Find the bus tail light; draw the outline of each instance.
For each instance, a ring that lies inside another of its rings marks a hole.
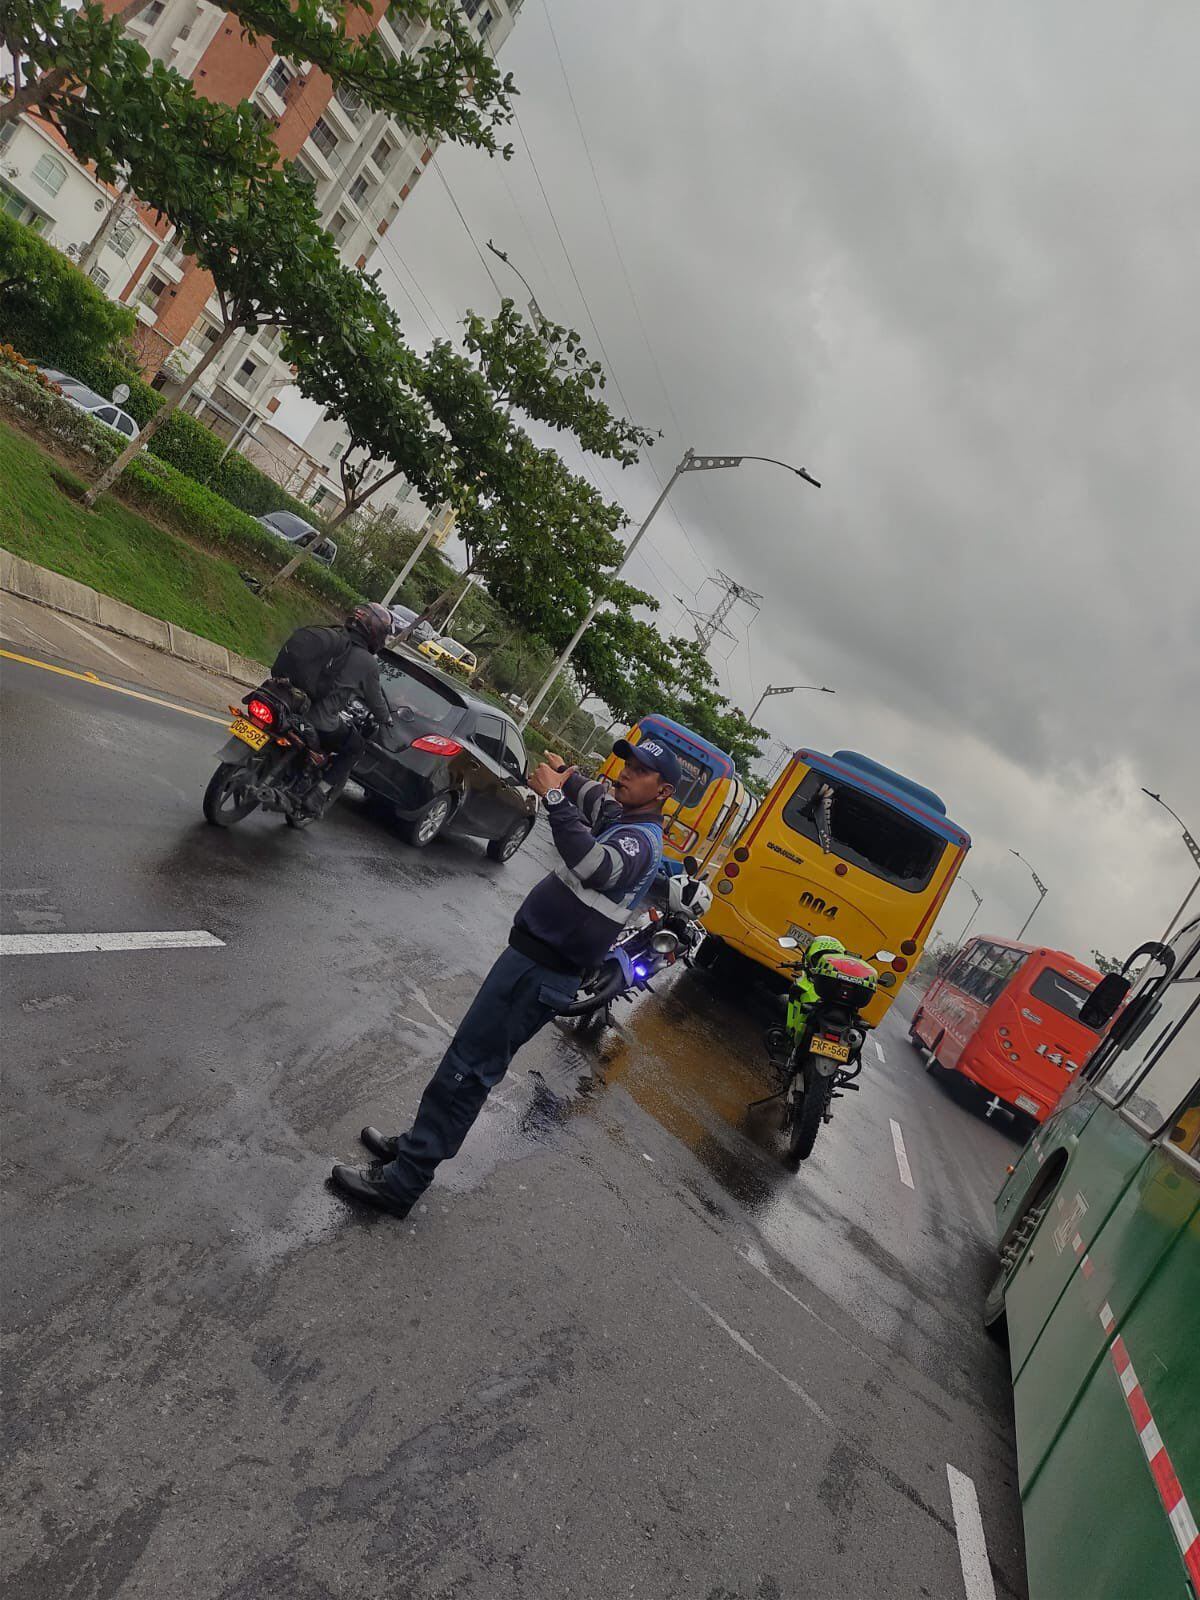
[[[900,944],[900,949],[903,954],[910,957],[916,953],[917,945],[915,941],[910,939],[906,939]]]
[[[896,972],[903,972],[907,970],[908,966],[907,960],[903,957],[897,956],[892,960],[891,965]]]
[[[733,856],[735,861],[743,863],[750,859],[750,851],[744,847],[738,847],[733,852]]]
[[[736,878],[740,873],[740,867],[734,863],[727,863],[722,870],[728,878]]]
[[[733,883],[727,879],[723,879],[717,883],[717,893],[724,895],[728,895],[733,893]]]

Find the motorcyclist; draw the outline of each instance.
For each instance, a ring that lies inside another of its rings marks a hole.
[[[841,940],[831,935],[823,935],[812,938],[804,953],[802,970],[793,974],[793,987],[790,999],[799,1003],[802,1022],[806,1022],[809,1014],[819,998],[813,978],[821,973],[823,963],[828,957],[847,954]]]
[[[272,666],[272,677],[286,680],[309,697],[308,719],[317,734],[322,750],[334,756],[324,772],[327,792],[315,784],[306,801],[306,809],[317,817],[337,801],[366,745],[365,736],[353,722],[339,715],[357,698],[365,704],[380,728],[389,726],[394,719],[382,691],[377,658],[394,629],[394,619],[385,607],[375,602],[357,605],[342,627],[305,627],[290,635]]]

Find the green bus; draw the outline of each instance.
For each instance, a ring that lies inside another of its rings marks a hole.
[[[984,1323],[1008,1331],[1031,1600],[1200,1600],[1200,1099],[1200,922],[1197,918],[1166,944],[1142,945],[1081,1007],[1080,1019],[1099,1030],[1112,1023],[1068,1093],[1025,1148],[996,1199],[1000,1270],[985,1303]],[[1138,957],[1148,957],[1135,985],[1127,975]]]

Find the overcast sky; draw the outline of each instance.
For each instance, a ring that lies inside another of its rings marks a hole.
[[[1011,846],[1030,859],[1051,890],[1030,932],[1085,956],[1094,944],[1116,953],[1160,932],[1196,873],[1174,823],[1138,791],[1145,782],[1200,832],[1200,458],[1196,437],[1200,400],[1200,208],[1196,84],[1200,20],[1191,0],[956,7],[911,0],[806,0],[802,3],[528,0],[501,59],[518,81],[520,123],[591,312],[585,308],[520,133],[509,165],[451,149],[438,159],[477,241],[493,238],[518,261],[548,315],[578,327],[598,355],[596,329],[632,416],[665,431],[652,456],[664,480],[684,448],[777,455],[807,466],[825,485],[819,492],[767,465],[682,479],[629,575],[661,596],[667,627],[683,616],[673,596],[710,608],[720,592],[705,577],[720,567],[765,597],[756,617],[743,607],[711,652],[728,693],[747,710],[766,683],[830,683],[838,697],[797,694],[768,700],[762,719],[787,743],[860,750],[935,788],[975,842],[964,873],[986,900],[975,930],[1015,934],[1037,893]],[[427,172],[377,261],[416,344],[498,297],[437,174]],[[608,470],[635,521],[658,492],[649,470]],[[974,902],[961,885],[952,892],[940,930],[957,936]],[[568,78],[633,293],[618,257],[567,92]],[[520,285],[491,261],[506,293]]]

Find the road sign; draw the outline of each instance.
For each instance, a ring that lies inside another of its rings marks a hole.
[[[130,395],[130,388],[128,384],[121,383],[113,390],[111,398],[113,403],[117,405],[123,405]]]

